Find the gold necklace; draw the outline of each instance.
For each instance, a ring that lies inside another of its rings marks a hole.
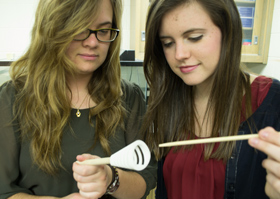
[[[87,94],[84,99],[80,105],[77,109],[76,115],[77,117],[81,117],[81,113],[79,109],[80,109],[82,105],[85,101],[88,96],[88,94]]]

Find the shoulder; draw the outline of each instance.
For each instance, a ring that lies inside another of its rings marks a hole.
[[[15,88],[13,83],[12,80],[11,80],[4,82],[0,87],[0,93],[2,90],[9,89],[14,89]]]
[[[261,92],[259,93],[266,92],[266,94],[269,90],[273,82],[273,79],[265,76],[256,76],[252,78],[252,75],[251,77],[251,87],[253,92]]]
[[[122,79],[122,93],[123,97],[125,100],[126,102],[127,100],[129,101],[137,99],[144,100],[145,102],[145,98],[143,93],[141,89],[137,84],[129,82],[129,81]]]
[[[275,95],[275,98],[277,95],[279,99],[280,97],[280,81],[276,79],[272,79],[272,83],[269,91],[269,95],[270,93],[274,95]]]
[[[273,80],[272,78],[260,75],[261,76],[251,75],[250,76],[251,87],[252,86],[264,87],[271,86],[272,82],[273,84]]]
[[[270,79],[271,84],[266,81],[265,81],[264,85],[270,85],[269,89],[261,104],[259,106],[253,116],[254,121],[257,126],[258,129],[261,129],[267,126],[270,126],[278,130],[279,132],[280,128],[280,84],[279,80],[278,80],[271,78]]]
[[[15,87],[11,80],[6,82],[0,86],[0,102],[5,102],[9,101],[10,102],[12,97],[13,98],[14,98],[16,91]]]
[[[267,104],[274,107],[275,109],[279,108],[278,110],[280,110],[280,103],[279,104],[280,98],[280,84],[279,80],[270,78],[265,78],[263,77],[261,82],[259,84],[259,90],[268,90],[263,102],[266,104]]]
[[[5,117],[8,117],[9,113],[13,112],[12,111],[12,108],[15,100],[15,96],[16,90],[12,82],[13,81],[8,81],[0,86],[0,113],[5,113]],[[1,115],[0,117],[1,119]],[[1,125],[1,121],[0,123]],[[3,114],[2,115],[3,117]]]

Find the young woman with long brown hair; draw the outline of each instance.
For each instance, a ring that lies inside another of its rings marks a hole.
[[[277,173],[277,168],[272,172],[272,166],[262,168],[262,162],[269,154],[279,167],[279,158],[276,151],[264,149],[263,143],[273,146],[279,151],[280,137],[273,129],[265,130],[270,133],[270,139],[264,139],[260,131],[260,138],[251,139],[249,144],[258,143],[254,146],[266,153],[257,151],[245,141],[236,141],[164,148],[159,148],[160,143],[215,137],[232,136],[244,134],[254,134],[265,127],[270,126],[279,131],[280,127],[280,84],[278,80],[251,74],[241,68],[242,26],[238,10],[233,0],[153,0],[148,13],[146,28],[146,42],[144,62],[144,71],[150,90],[148,107],[143,126],[143,130],[147,132],[146,141],[154,152],[159,161],[158,168],[157,198],[212,199],[222,198],[255,199],[262,199],[270,197],[279,190],[272,182],[266,179],[266,168],[271,175]],[[265,184],[273,188],[273,192],[265,191]],[[280,178],[276,174],[274,179]]]

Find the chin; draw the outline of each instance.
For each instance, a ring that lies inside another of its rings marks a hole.
[[[85,74],[92,73],[100,67],[94,67],[90,66],[92,67],[83,67],[79,68],[79,70],[81,74]]]
[[[187,80],[182,79],[185,84],[189,86],[195,86],[201,84],[201,81],[193,80],[193,81],[189,79]],[[191,78],[194,79],[196,78]]]

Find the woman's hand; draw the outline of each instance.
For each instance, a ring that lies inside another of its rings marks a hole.
[[[268,158],[262,162],[262,166],[266,169],[267,172],[265,190],[266,194],[272,199],[280,198],[280,133],[276,131],[272,128],[271,127],[267,127],[259,131],[259,138],[252,138],[248,141],[251,146],[267,154]]]
[[[80,195],[86,198],[93,199],[97,199],[103,196],[105,193],[109,184],[111,183],[112,177],[112,172],[109,166],[107,165],[94,166],[90,165],[82,165],[75,162],[73,165],[73,174],[74,178],[77,182],[77,185],[80,191],[79,190]],[[79,161],[83,161],[88,159],[92,159],[99,158],[99,157],[88,154],[85,154],[77,156],[77,160]]]

